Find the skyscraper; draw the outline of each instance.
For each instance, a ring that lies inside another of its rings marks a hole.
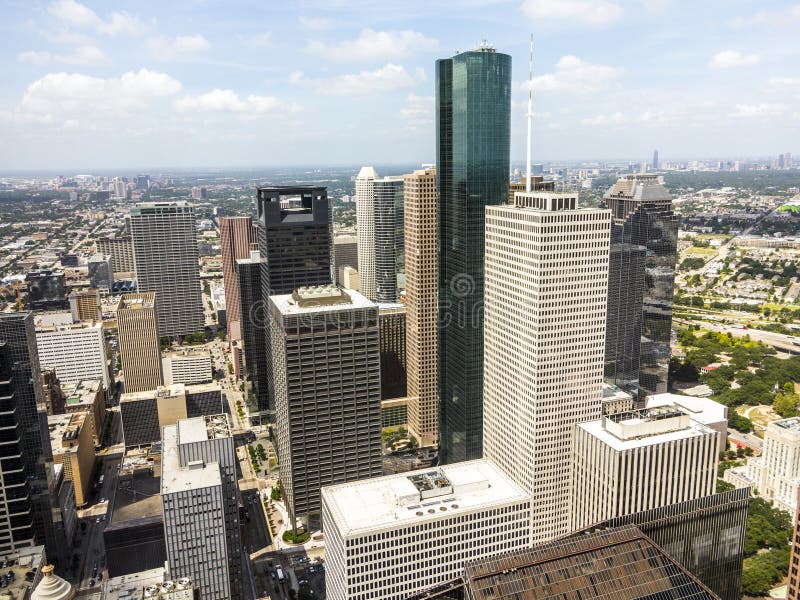
[[[266,305],[269,295],[290,293],[298,287],[331,283],[331,241],[330,226],[331,218],[326,187],[262,187],[257,190],[257,205],[259,225],[259,249],[262,260],[261,283]]]
[[[398,298],[397,275],[399,269],[404,269],[404,265],[400,266],[403,260],[404,246],[403,223],[403,177],[386,177],[374,180],[374,228],[375,302],[396,302]]]
[[[152,390],[161,385],[163,381],[159,339],[156,300],[154,293],[143,293],[139,294],[122,294],[117,310],[117,321],[120,357],[124,376],[126,393],[139,392]]]
[[[654,170],[658,170],[659,168],[659,154],[657,149],[655,149],[653,154],[652,169]]]
[[[225,296],[227,334],[228,340],[236,340],[241,339],[239,291],[239,284],[236,263],[237,259],[245,259],[250,257],[250,251],[258,248],[257,232],[249,216],[243,217],[219,217],[220,240]]]
[[[633,392],[661,393],[666,391],[670,348],[670,337],[677,249],[678,219],[672,208],[672,198],[659,176],[650,174],[633,174],[620,179],[604,196],[605,203],[612,213],[611,250],[609,277],[605,377],[608,382]]]
[[[320,527],[320,487],[382,475],[382,459],[380,400],[380,361],[378,307],[359,293],[330,286],[299,289],[289,295],[272,295],[269,304],[275,397],[276,433],[280,472],[287,507],[293,523],[299,518],[311,531]]]
[[[357,224],[358,250],[358,265],[361,293],[370,300],[376,300],[376,264],[375,253],[376,249],[375,230],[375,187],[374,182],[379,177],[373,166],[363,166],[358,174],[355,183],[355,193]]]
[[[482,457],[483,395],[483,351],[484,241],[485,207],[507,202],[510,157],[511,57],[485,45],[476,50],[462,53],[436,62],[436,98],[439,277],[439,316],[440,460],[444,464]]]
[[[434,445],[438,442],[439,420],[438,359],[437,355],[438,335],[437,216],[436,171],[432,166],[404,176],[404,217],[406,300],[407,313],[406,336],[408,413],[409,431],[422,446]]]
[[[34,330],[33,312],[12,313],[0,313],[0,410],[3,414],[3,442],[0,446],[0,460],[3,466],[0,478],[0,552],[38,544],[47,544],[47,556],[56,557],[61,554],[59,549],[51,547],[51,535],[54,527],[48,490],[48,462],[53,460],[47,426],[46,409]]]
[[[262,301],[261,272],[262,265],[259,251],[251,251],[249,258],[237,260],[236,265],[239,287],[240,321],[244,354],[244,367],[256,406],[251,410],[251,414],[256,411],[270,411],[275,408],[269,404],[269,392],[268,373],[270,373],[269,354],[265,329],[268,325],[266,308]]]
[[[534,544],[567,533],[570,489],[570,450],[572,429],[576,424],[601,417],[609,248],[609,210],[577,207],[577,194],[545,192],[517,193],[515,206],[493,206],[486,209],[485,367],[484,378],[484,453],[531,494],[534,513],[531,539]]]
[[[194,207],[185,202],[140,203],[131,208],[130,223],[139,293],[156,292],[159,336],[180,336],[202,331],[204,324],[204,315],[201,296]]]

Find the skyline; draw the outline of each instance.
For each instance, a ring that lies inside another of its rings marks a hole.
[[[6,84],[0,94],[0,136],[16,143],[3,145],[0,156],[5,171],[45,169],[107,169],[128,165],[145,168],[180,168],[423,163],[434,161],[434,61],[477,46],[483,38],[513,57],[511,158],[513,165],[524,160],[529,34],[534,33],[534,162],[603,157],[648,158],[656,147],[663,159],[680,156],[754,156],[790,151],[800,125],[800,113],[790,107],[800,96],[800,79],[793,75],[800,48],[792,39],[792,25],[800,22],[800,4],[774,2],[767,9],[750,0],[692,5],[692,19],[685,19],[687,2],[665,0],[546,3],[542,0],[463,0],[435,4],[387,2],[376,7],[362,0],[306,1],[279,7],[191,0],[168,4],[55,0],[32,4],[5,1],[0,52]]]

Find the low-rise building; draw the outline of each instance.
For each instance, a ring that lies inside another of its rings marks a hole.
[[[105,420],[106,410],[105,393],[100,380],[84,380],[62,385],[62,390],[65,396],[64,408],[66,413],[88,413],[89,424],[94,444],[99,444]]]
[[[162,368],[164,380],[164,385],[168,386],[176,383],[191,384],[207,383],[212,381],[212,360],[209,352],[202,350],[181,350],[162,354]]]
[[[189,578],[170,579],[166,570],[163,566],[157,568],[142,570],[132,573],[110,578],[103,584],[101,600],[195,600],[197,588]]]
[[[88,413],[75,413],[71,414],[48,416],[48,425],[53,456],[53,461],[64,465],[64,477],[72,481],[75,489],[75,500],[78,507],[88,504],[95,456],[94,447]]]
[[[322,488],[322,507],[326,546],[326,595],[332,600],[401,600],[431,586],[445,583],[459,576],[468,561],[530,546],[531,499],[529,495],[489,460],[476,460],[430,469],[346,483]]]

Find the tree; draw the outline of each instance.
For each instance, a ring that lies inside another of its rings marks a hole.
[[[783,391],[777,394],[776,395],[773,401],[773,410],[782,417],[787,418],[797,416],[798,412],[798,403],[800,400],[794,392]]]

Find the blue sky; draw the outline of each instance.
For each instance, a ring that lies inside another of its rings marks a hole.
[[[799,155],[800,103],[800,3],[747,0],[393,0],[373,1],[185,0],[124,2],[111,0],[0,0],[0,165],[5,169],[246,166],[430,162],[434,160],[434,60],[476,46],[483,38],[514,57],[512,161],[523,160],[529,33],[535,34],[534,160],[645,158],[657,147],[664,158],[759,156],[791,151]]]

